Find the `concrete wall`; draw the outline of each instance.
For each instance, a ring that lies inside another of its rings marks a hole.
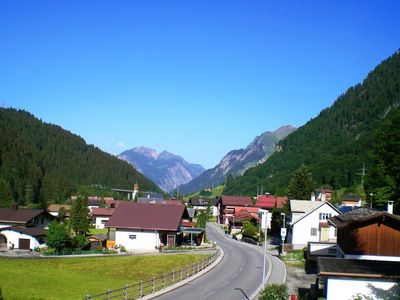
[[[159,233],[153,230],[151,231],[147,230],[141,231],[142,230],[137,230],[121,229],[117,228],[115,234],[115,239],[116,245],[121,245],[125,247],[127,251],[144,250],[156,250],[156,248],[160,246],[160,242]]]

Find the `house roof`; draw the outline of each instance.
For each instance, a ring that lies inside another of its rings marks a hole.
[[[209,202],[211,206],[216,206],[218,202],[218,199],[216,198],[208,198],[200,197],[196,197],[194,198],[190,198],[188,202],[190,204],[194,206],[208,206]]]
[[[253,206],[252,200],[251,197],[243,196],[226,196],[224,195],[220,197],[222,204],[226,206]]]
[[[344,194],[346,195],[342,195],[341,198],[342,201],[348,201],[357,202],[361,200],[362,199],[361,196],[353,194]]]
[[[37,209],[17,208],[0,208],[0,223],[19,223],[23,224],[29,222],[29,221],[42,213],[46,212],[47,215],[48,213],[43,209]]]
[[[288,199],[287,197],[276,197],[272,195],[259,195],[261,196],[257,196],[257,200],[255,206],[257,207],[269,209],[278,208],[282,208],[284,203],[286,203]]]
[[[246,210],[242,210],[237,213],[234,214],[236,215],[230,216],[227,218],[230,220],[239,220],[250,219],[254,219],[258,221],[259,219],[260,218],[256,215]]]
[[[394,261],[387,261],[365,260],[345,259],[318,257],[318,261],[319,273],[320,276],[334,276],[347,277],[370,278],[383,278],[400,279],[400,262]]]
[[[323,203],[327,203],[325,202],[318,201],[302,200],[290,200],[290,211],[293,212],[300,212],[305,213],[314,209],[317,207],[321,206]]]
[[[25,234],[31,236],[35,237],[38,236],[43,236],[46,234],[46,230],[44,228],[36,227],[29,227],[17,226],[14,226],[10,227],[0,228],[0,231],[8,230],[17,232]]]
[[[138,229],[157,230],[177,231],[181,223],[182,217],[187,217],[187,212],[185,206],[181,205],[150,204],[146,203],[127,203],[129,202],[119,205],[105,226],[115,228]]]
[[[386,216],[400,222],[400,217],[394,215],[383,211],[377,211],[366,208],[359,208],[350,211],[344,214],[332,217],[329,219],[329,223],[333,224],[337,228],[348,226],[347,225],[365,221]]]
[[[292,208],[292,201],[294,201],[294,206],[298,205],[297,209],[308,208],[310,208],[306,211],[305,211],[303,215],[294,221],[293,221],[288,225],[292,226],[319,208],[324,205],[328,205],[329,206],[340,214],[341,212],[330,203],[325,201],[314,201],[296,200],[290,200],[290,204]],[[305,204],[300,202],[309,202],[314,204]],[[303,212],[301,211],[295,211],[298,212]]]
[[[106,206],[110,208],[114,208],[118,207],[121,203],[126,202],[128,201],[124,200],[119,200],[111,199],[113,198],[107,199],[105,197],[105,202]]]
[[[92,215],[95,216],[110,216],[114,213],[115,209],[116,208],[93,208],[92,211]]]
[[[66,213],[67,212],[71,210],[71,205],[52,204],[48,206],[47,211],[50,212],[59,212],[60,208],[63,207]]]

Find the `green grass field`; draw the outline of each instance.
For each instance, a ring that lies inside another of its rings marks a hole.
[[[212,194],[211,196],[207,196],[207,198],[214,198],[218,196],[221,196],[225,187],[224,185],[220,185],[213,188],[212,189]],[[185,195],[183,198],[185,202],[188,202],[190,198],[199,197],[200,197],[200,192],[196,192],[196,193]]]
[[[142,280],[148,280],[155,276],[175,270],[201,259],[206,255],[157,255],[100,257],[86,258],[19,259],[9,258],[0,258],[0,268],[1,272],[0,285],[4,299],[81,299],[88,294],[96,294],[104,292],[108,289],[120,288],[125,284],[134,284]]]

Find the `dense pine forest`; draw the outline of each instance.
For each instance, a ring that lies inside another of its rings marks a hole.
[[[381,191],[386,191],[386,196],[395,200],[399,198],[399,157],[400,153],[399,144],[399,128],[394,125],[399,123],[400,89],[400,52],[398,51],[375,68],[362,83],[350,88],[334,102],[332,106],[320,112],[318,116],[311,120],[284,139],[278,143],[278,151],[274,154],[263,164],[249,170],[242,177],[234,178],[228,178],[225,193],[232,194],[255,195],[258,186],[263,186],[265,191],[277,194],[284,195],[291,176],[295,170],[304,164],[311,170],[316,185],[336,189],[360,185],[362,181],[362,169],[364,164],[367,170],[365,190],[369,194],[377,194]],[[374,180],[373,174],[379,174],[380,180]]]
[[[134,169],[131,165],[112,156],[91,145],[87,145],[82,138],[65,130],[58,126],[45,123],[39,120],[29,113],[21,110],[0,108],[0,206],[8,206],[14,201],[22,205],[39,206],[44,206],[48,203],[58,203],[64,201],[69,195],[78,191],[80,186],[96,185],[119,188],[131,188],[135,182],[139,184],[141,191],[160,191],[157,186]]]

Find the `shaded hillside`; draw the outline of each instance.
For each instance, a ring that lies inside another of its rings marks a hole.
[[[350,88],[334,102],[330,108],[325,109],[315,118],[305,124],[279,143],[280,151],[275,153],[263,164],[248,170],[243,176],[229,181],[224,193],[231,194],[255,194],[258,186],[264,186],[264,190],[278,194],[284,194],[291,175],[302,163],[306,164],[312,172],[317,185],[329,187],[336,189],[343,187],[350,187],[361,182],[361,169],[364,162],[368,170],[371,164],[368,154],[374,142],[374,132],[386,118],[390,118],[400,105],[400,53],[398,50],[394,55],[384,61],[373,70],[362,83]]]
[[[191,193],[216,186],[224,182],[229,175],[236,176],[242,175],[246,170],[263,162],[276,150],[276,145],[279,140],[296,130],[296,128],[290,125],[285,125],[272,132],[267,131],[257,137],[244,149],[233,150],[226,154],[219,164],[213,168],[206,171],[191,181],[179,187],[179,192],[183,194]]]
[[[128,162],[134,166],[140,172],[152,180],[163,190],[167,192],[171,191],[180,185],[186,183],[200,175],[205,170],[200,164],[192,164],[187,162],[181,157],[165,151],[158,153],[155,150],[144,147],[138,147],[123,152],[117,157]]]
[[[78,185],[87,185],[96,184],[120,188],[131,188],[136,181],[139,183],[141,190],[148,190],[159,191],[158,187],[127,163],[91,145],[87,145],[82,138],[65,130],[58,126],[45,123],[39,120],[29,113],[24,111],[0,108],[0,188],[2,201],[13,200],[23,204],[42,204],[61,200],[71,193],[75,191]]]

